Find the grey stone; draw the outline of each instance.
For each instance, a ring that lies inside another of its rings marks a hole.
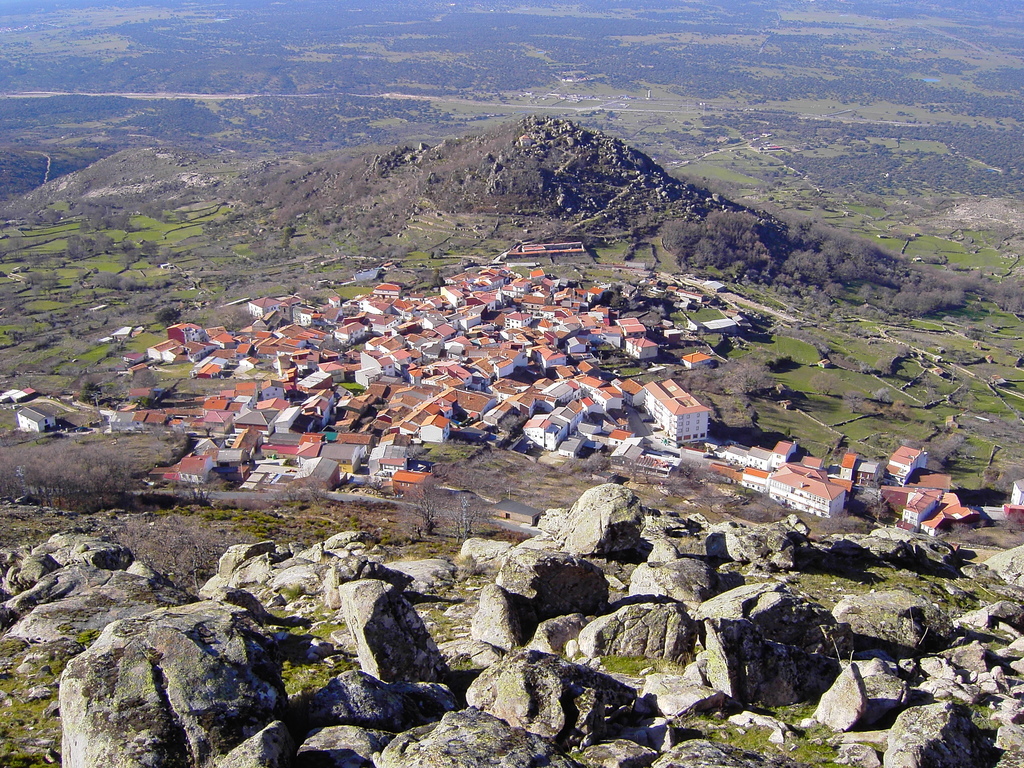
[[[444,712],[453,710],[457,706],[454,697],[446,687],[439,684],[419,685],[403,683],[386,683],[363,672],[351,670],[336,677],[310,697],[308,708],[308,720],[311,728],[345,725],[384,730],[404,730],[439,719]]]
[[[869,705],[867,692],[857,664],[852,662],[844,668],[830,689],[823,694],[815,711],[814,719],[836,731],[848,731],[861,719]]]
[[[635,699],[635,690],[606,675],[548,654],[523,650],[511,654],[497,664],[485,670],[470,686],[466,698],[469,705],[483,710],[513,725],[569,746],[587,746],[601,739],[609,727],[609,719],[620,710],[630,707]]]
[[[728,702],[728,696],[723,692],[704,685],[696,684],[681,676],[656,673],[646,676],[641,693],[642,697],[653,703],[659,713],[668,718],[680,717],[692,713],[721,709]]]
[[[797,768],[802,765],[784,757],[763,755],[724,744],[699,739],[684,742],[673,747],[670,751],[663,755],[653,764],[653,768]]]
[[[295,768],[363,768],[367,766],[372,768],[374,755],[379,753],[394,739],[394,734],[385,731],[362,728],[354,726],[332,726],[315,730],[308,735],[300,747],[295,759]]]
[[[631,741],[619,739],[590,746],[581,752],[580,757],[583,762],[594,768],[648,768],[657,759],[659,752]]]
[[[216,763],[217,768],[291,768],[295,745],[287,728],[282,721],[274,721],[263,729],[238,745]]]
[[[597,618],[582,629],[577,640],[579,651],[588,657],[611,656],[628,656],[664,659],[678,663],[686,663],[692,660],[697,634],[697,626],[682,603],[640,603],[624,606],[611,614]]]
[[[705,619],[706,673],[711,686],[721,690],[744,704],[760,704],[766,706],[783,706],[816,699],[831,686],[839,672],[839,663],[834,659],[818,654],[811,654],[795,647],[766,641],[750,620]]]
[[[493,715],[472,708],[447,714],[437,725],[400,734],[383,751],[375,762],[377,768],[478,768],[484,766],[498,768],[581,768],[579,763],[561,754],[553,742],[523,729],[511,726]]]
[[[694,612],[695,618],[749,619],[768,640],[798,647],[811,653],[822,653],[828,655],[847,655],[853,646],[850,628],[837,622],[830,612],[823,607],[796,594],[785,585],[769,582],[744,585],[731,589],[704,602]]]
[[[1018,586],[1024,586],[1024,544],[1017,547],[998,553],[988,558],[984,564],[1007,583]]]
[[[946,702],[910,708],[899,714],[890,731],[888,744],[883,761],[885,768],[963,768],[967,766],[985,765],[992,757],[991,745],[973,722],[968,711],[960,706]]]
[[[578,555],[596,554],[607,555],[638,550],[642,544],[641,534],[645,512],[644,507],[634,492],[622,486],[614,484],[604,484],[586,490],[568,511],[561,514],[552,509],[541,519],[540,527],[553,538],[562,550]]]
[[[651,595],[664,596],[684,603],[691,609],[716,594],[718,583],[717,573],[706,562],[697,558],[686,557],[663,563],[653,563],[649,561],[638,566],[632,574],[629,585],[629,595]]]
[[[407,589],[423,594],[435,594],[439,590],[450,587],[454,584],[457,571],[456,566],[446,560],[438,558],[420,560],[390,562],[387,567],[391,570],[404,574],[410,578],[411,582]]]
[[[581,614],[575,613],[542,621],[537,627],[533,637],[527,645],[528,649],[559,655],[564,651],[566,646],[569,642],[577,639],[580,632],[586,624],[586,618]]]
[[[444,678],[447,668],[434,642],[414,608],[392,584],[378,580],[366,579],[347,583],[338,588],[345,622],[355,640],[359,662],[363,671],[386,682],[402,680],[435,682]]]
[[[471,637],[475,640],[486,643],[506,651],[522,645],[524,641],[523,630],[516,608],[506,591],[496,584],[487,584],[480,590],[478,607],[471,624]]]
[[[940,650],[947,647],[953,635],[953,628],[947,615],[935,605],[909,592],[900,589],[845,597],[835,606],[832,612],[837,621],[849,624],[854,632],[854,643],[857,650],[881,649],[896,658],[910,657],[931,650]]]
[[[272,661],[271,644],[245,610],[210,602],[158,610],[141,617],[117,621],[107,626],[90,648],[67,664],[60,681],[60,707],[63,730],[63,764],[68,768],[92,768],[98,766],[176,766],[187,751],[193,767],[206,768],[272,722],[283,712],[285,696],[277,665]]]
[[[509,552],[496,578],[496,583],[511,594],[519,596],[529,603],[539,620],[575,613],[590,615],[599,613],[608,603],[608,582],[601,570],[592,563],[568,553],[539,550],[523,547],[517,547]]]

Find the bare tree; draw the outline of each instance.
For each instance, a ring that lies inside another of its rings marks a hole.
[[[447,511],[447,516],[454,535],[459,541],[464,541],[472,536],[475,526],[479,525],[487,516],[486,508],[475,494],[469,493],[460,493],[454,503]]]
[[[229,545],[242,541],[237,536],[227,539],[224,532],[213,529],[203,520],[175,514],[153,518],[138,516],[130,516],[115,535],[118,541],[131,549],[137,558],[183,587],[195,591],[213,574],[220,556]]]

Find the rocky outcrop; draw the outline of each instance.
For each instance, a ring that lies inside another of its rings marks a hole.
[[[337,766],[357,766],[372,765],[374,756],[382,751],[394,738],[394,734],[384,731],[348,726],[334,726],[315,730],[308,735],[300,747],[295,759],[295,768],[323,768]]]
[[[678,663],[686,663],[692,659],[697,635],[697,624],[691,617],[682,603],[668,602],[664,603],[637,603],[625,606],[608,615],[600,617],[586,625],[579,634],[577,644],[581,653],[589,657],[612,656],[626,656],[668,660]]]
[[[440,681],[448,670],[433,640],[416,611],[395,586],[381,580],[363,579],[345,584],[339,588],[342,614],[356,645],[360,666],[364,672],[387,682],[403,680],[433,682]]]
[[[988,568],[1009,584],[1024,587],[1024,545],[995,554],[988,558],[984,564]]]
[[[718,578],[715,570],[702,559],[689,557],[685,557],[660,564],[652,562],[640,564],[634,571],[629,582],[629,595],[647,595],[664,596],[682,602],[692,609],[715,595],[718,590]]]
[[[994,754],[991,746],[971,719],[969,712],[961,707],[948,702],[909,708],[899,715],[890,730],[888,745],[884,757],[885,768],[962,768],[966,766],[990,766]]]
[[[608,732],[615,717],[627,710],[635,699],[636,691],[610,677],[580,665],[573,664],[555,656],[534,651],[517,651],[482,673],[471,685],[467,693],[467,703],[500,718],[509,724],[568,746],[586,746],[599,740]]]
[[[854,643],[857,650],[881,649],[897,659],[947,647],[953,631],[949,617],[939,608],[929,601],[904,590],[891,590],[850,596],[840,601],[831,612],[837,621],[849,624],[854,633]]]
[[[700,739],[681,743],[654,762],[652,768],[803,768],[804,765],[779,756],[767,756],[724,744]]]
[[[400,734],[385,748],[375,762],[376,768],[478,768],[485,765],[494,768],[581,768],[580,764],[562,754],[552,741],[509,724],[498,718],[473,708],[447,714],[437,725]]]
[[[759,583],[736,587],[701,604],[695,612],[695,618],[749,619],[767,640],[797,647],[811,653],[823,653],[829,655],[847,655],[852,646],[850,627],[837,622],[825,608],[797,595],[784,585],[776,583]]]
[[[496,584],[488,584],[480,590],[478,607],[471,624],[471,637],[476,640],[507,651],[522,645],[524,641],[522,625],[514,604],[506,591]]]
[[[509,593],[521,597],[540,620],[575,613],[593,615],[604,609],[608,601],[608,582],[602,571],[592,563],[569,553],[539,550],[521,546],[508,552],[504,562],[496,577],[496,583]]]
[[[194,599],[161,577],[146,578],[123,570],[106,570],[87,565],[72,565],[46,574],[30,589],[4,603],[10,618],[20,617],[8,631],[8,637],[17,637],[36,643],[51,642],[62,638],[73,639],[84,633],[101,630],[113,621],[143,614],[161,607],[186,604]]]
[[[839,663],[833,659],[819,654],[811,654],[792,646],[766,641],[753,623],[745,619],[706,619],[705,624],[705,651],[706,672],[709,684],[745,704],[758,704],[766,706],[784,706],[816,699],[831,686],[839,672]]]
[[[541,520],[540,527],[553,538],[561,550],[578,555],[613,555],[633,552],[640,548],[645,511],[639,499],[633,491],[617,484],[604,484],[592,488],[584,492],[569,510],[549,510]]]
[[[452,586],[455,580],[457,569],[452,563],[440,558],[432,558],[423,560],[401,561],[389,562],[388,568],[406,576],[411,580],[406,589],[425,595],[435,594],[438,590]]]
[[[110,623],[88,650],[69,662],[61,678],[60,688],[64,765],[70,768],[93,768],[97,766],[169,766],[184,765],[207,768],[280,717],[285,703],[284,689],[266,637],[243,609],[209,602],[158,610],[137,618]]]
[[[709,557],[752,565],[764,571],[790,571],[797,567],[798,549],[807,545],[806,532],[790,522],[755,527],[735,522],[727,522],[710,527],[705,538],[705,551]]]
[[[435,684],[385,683],[363,672],[352,670],[337,676],[310,697],[307,716],[310,727],[353,726],[364,728],[399,731],[436,721],[446,712],[457,708],[455,697],[444,685]]]

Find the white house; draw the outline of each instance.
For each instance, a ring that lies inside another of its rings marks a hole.
[[[656,420],[659,426],[665,433],[667,439],[677,445],[706,439],[708,434],[711,409],[702,404],[686,391],[673,378],[659,382],[650,382],[644,386],[643,408]]]
[[[53,412],[42,406],[27,406],[16,410],[17,429],[22,431],[41,432],[56,428],[56,418]]]
[[[927,452],[904,445],[895,451],[890,458],[886,472],[902,485],[906,485],[909,481],[915,470],[925,467],[928,457]]]
[[[1024,505],[1024,480],[1019,480],[1014,482],[1011,494],[1011,505]]]
[[[770,497],[784,506],[824,517],[836,515],[842,510],[846,502],[846,489],[828,480],[825,470],[797,464],[785,464],[768,477],[768,492]]]

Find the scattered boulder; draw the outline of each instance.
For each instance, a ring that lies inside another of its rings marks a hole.
[[[807,544],[806,535],[792,524],[779,523],[756,526],[752,526],[730,521],[713,526],[708,530],[705,540],[705,551],[709,557],[753,565],[768,571],[790,571],[796,568],[797,549]]]
[[[1017,547],[1000,552],[988,558],[984,563],[988,568],[1009,584],[1024,587],[1024,544]]]
[[[718,578],[716,572],[702,558],[684,557],[663,563],[642,563],[634,570],[629,585],[629,595],[652,595],[668,597],[686,604],[691,609],[716,594],[718,586]]]
[[[441,680],[447,671],[447,667],[427,629],[413,607],[392,584],[379,580],[364,579],[343,584],[339,590],[345,622],[355,641],[360,665],[363,671],[387,682],[402,680],[436,682]]]
[[[867,705],[858,722],[858,726],[863,727],[874,725],[891,712],[904,706],[908,702],[909,690],[906,682],[898,676],[898,668],[894,663],[877,658],[852,662],[858,669],[863,682],[867,699]]]
[[[830,689],[822,695],[814,715],[816,721],[837,731],[847,731],[857,724],[867,710],[869,703],[865,685],[858,667],[856,663],[847,664]]]
[[[514,727],[498,718],[473,708],[447,714],[438,724],[400,734],[388,744],[375,762],[376,768],[478,768],[485,765],[494,768],[582,768],[579,763],[561,754],[553,742],[521,728]]]
[[[461,638],[439,644],[438,649],[450,669],[464,669],[468,668],[479,669],[486,668],[499,661],[504,655],[503,650],[484,642],[480,642],[467,638]]]
[[[343,768],[369,766],[373,765],[373,756],[381,752],[394,738],[394,734],[385,731],[349,726],[332,726],[311,731],[303,742],[295,758],[295,768]]]
[[[284,689],[270,650],[271,644],[245,610],[210,602],[157,610],[140,617],[117,621],[108,625],[88,650],[70,661],[61,677],[60,692],[64,764],[70,768],[92,768],[99,765],[170,765],[187,751],[195,767],[206,768],[278,719],[285,705]]]
[[[471,624],[471,638],[506,651],[522,645],[524,641],[523,630],[516,608],[507,592],[496,584],[487,584],[480,590],[478,607]]]
[[[628,656],[670,660],[677,663],[685,663],[692,659],[697,635],[697,624],[691,617],[682,603],[639,603],[625,606],[608,615],[597,618],[582,629],[577,640],[580,652],[589,657],[612,656]]]
[[[728,697],[724,692],[693,682],[682,676],[656,673],[645,676],[641,697],[652,704],[662,716],[669,718],[677,718],[693,713],[721,709],[728,701]]]
[[[811,654],[798,648],[765,640],[753,623],[746,619],[706,619],[705,624],[705,668],[710,686],[721,690],[744,704],[758,704],[766,706],[783,706],[816,699],[831,686],[839,672],[839,663],[834,659],[818,654]]]
[[[449,587],[454,583],[457,572],[456,566],[446,560],[438,558],[420,560],[390,562],[387,568],[410,577],[411,581],[407,589],[425,595],[436,594],[438,590]]]
[[[749,619],[766,639],[779,643],[795,646],[811,653],[823,653],[829,655],[847,655],[853,646],[850,628],[837,622],[831,613],[823,607],[796,594],[782,583],[756,583],[736,587],[712,598],[701,604],[695,612],[695,618]]]
[[[230,751],[227,755],[216,762],[216,768],[291,768],[295,745],[287,727],[280,721],[275,721],[246,740]]]
[[[582,614],[576,613],[545,620],[538,625],[533,637],[527,645],[529,649],[557,655],[562,654],[569,642],[577,639],[580,632],[586,624],[586,619]]]
[[[531,606],[539,620],[575,613],[593,615],[602,611],[608,602],[608,582],[601,570],[594,564],[568,553],[517,547],[508,553],[495,581],[509,593],[520,596]]]
[[[613,555],[633,552],[639,549],[643,543],[641,536],[644,520],[645,510],[638,496],[632,491],[620,485],[610,483],[593,487],[583,493],[568,511],[550,510],[541,519],[540,528],[553,538],[561,550],[578,555]]]
[[[1016,632],[1024,634],[1024,604],[1007,600],[1001,600],[962,615],[954,622],[959,626],[984,630],[999,629],[1003,624]]]
[[[471,563],[474,567],[490,570],[497,570],[503,557],[512,547],[512,543],[478,538],[469,538],[464,541],[460,550],[459,563]]]
[[[658,757],[659,752],[629,740],[618,739],[589,746],[581,752],[580,757],[587,765],[596,768],[649,768]]]
[[[910,657],[918,653],[942,649],[948,645],[953,633],[952,625],[948,616],[938,607],[924,599],[904,590],[889,590],[846,597],[835,606],[832,612],[836,620],[850,625],[854,633],[854,644],[857,651],[879,649],[896,658]]]
[[[485,711],[513,725],[568,746],[587,746],[599,740],[607,733],[616,714],[630,707],[635,698],[635,690],[609,676],[549,654],[525,650],[512,653],[500,662],[484,671],[468,689],[466,699],[469,705]]]
[[[966,766],[983,766],[989,764],[993,756],[991,746],[972,720],[968,711],[959,705],[944,702],[925,706],[911,707],[900,714],[890,730],[888,744],[884,757],[885,768],[962,768]]]
[[[697,739],[684,742],[675,746],[653,763],[652,768],[805,768],[804,764],[797,763],[781,756],[767,756],[728,745],[701,739]]]

